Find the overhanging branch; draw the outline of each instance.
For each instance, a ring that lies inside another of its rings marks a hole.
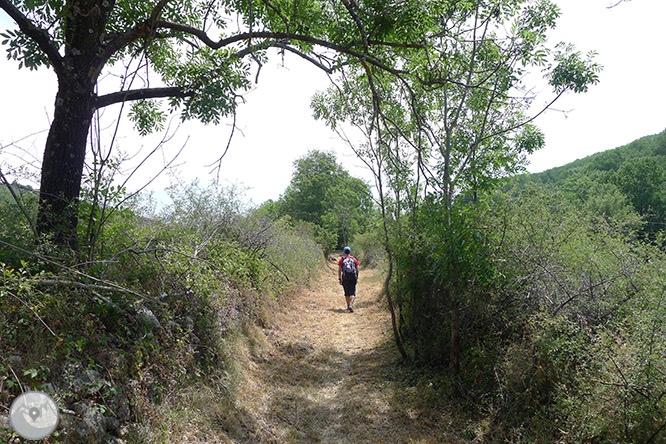
[[[148,88],[135,90],[123,91],[108,94],[98,97],[95,103],[95,108],[98,109],[114,104],[129,101],[141,100],[157,98],[179,97],[183,98],[190,97],[194,94],[186,91],[183,87],[164,87],[162,88]]]
[[[165,6],[171,0],[160,0],[151,13],[150,17],[145,21],[139,24],[126,32],[114,36],[114,37],[106,46],[103,53],[100,58],[103,64],[107,62],[117,51],[135,41],[147,35],[152,31],[154,33],[156,28],[155,26]]]
[[[328,74],[333,74],[334,69],[332,67],[324,65],[323,63],[313,57],[286,44],[283,44],[277,41],[273,46],[293,53],[314,65]]]
[[[158,28],[168,29],[185,33],[196,37],[204,44],[212,49],[220,49],[239,42],[250,41],[253,39],[261,39],[279,41],[295,41],[318,46],[332,50],[341,54],[345,54],[353,57],[359,60],[364,60],[371,64],[385,71],[395,75],[402,74],[402,72],[387,65],[375,57],[356,50],[351,46],[343,45],[332,42],[311,36],[288,32],[257,31],[240,33],[217,41],[213,40],[202,30],[186,25],[163,21],[158,21],[155,26]],[[394,44],[401,47],[406,47],[410,45]],[[414,48],[420,48],[420,45],[415,45]]]
[[[38,27],[8,0],[0,0],[0,9],[4,10],[13,20],[19,27],[22,33],[36,43],[39,47],[47,56],[57,74],[62,73],[62,57],[57,48],[53,43],[47,31]]]

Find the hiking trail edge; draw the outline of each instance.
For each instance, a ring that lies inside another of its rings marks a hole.
[[[237,408],[242,409],[244,420],[230,442],[280,443],[419,443],[460,442],[448,439],[451,424],[445,412],[434,412],[426,408],[420,410],[417,390],[392,378],[399,357],[394,349],[390,318],[382,292],[383,278],[379,270],[361,268],[354,314],[347,311],[342,289],[337,280],[337,264],[329,261],[326,270],[305,289],[277,309],[270,324],[258,332],[259,344],[252,347],[238,395]]]

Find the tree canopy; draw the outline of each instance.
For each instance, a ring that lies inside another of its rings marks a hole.
[[[449,148],[462,143],[474,147],[473,153],[498,148],[493,138],[453,135],[452,128],[487,128],[486,134],[502,133],[523,121],[503,118],[502,128],[491,125],[508,105],[521,75],[520,66],[536,64],[546,69],[557,92],[584,90],[595,78],[590,63],[568,48],[549,60],[541,31],[553,26],[558,11],[550,1],[504,0],[451,1],[389,0],[305,0],[283,1],[260,0],[184,1],[54,0],[0,1],[0,6],[18,26],[2,35],[8,56],[29,69],[47,67],[55,73],[58,83],[55,110],[43,157],[38,232],[52,235],[56,242],[76,247],[77,206],[90,123],[95,112],[114,103],[132,102],[131,116],[141,134],[158,129],[169,113],[180,111],[182,118],[217,123],[234,113],[241,96],[269,58],[269,48],[297,54],[334,77],[349,76],[364,78],[374,111],[397,102],[411,110],[412,122],[438,121],[440,114],[453,119],[450,126],[430,129],[432,141],[448,140]],[[484,98],[502,98],[492,113],[484,110]],[[513,143],[533,146],[530,129],[527,137]],[[169,107],[163,108],[158,99],[165,99]],[[411,130],[399,129],[403,136]]]
[[[269,48],[297,54],[328,73],[333,74],[357,63],[400,75],[402,62],[412,51],[421,52],[427,45],[428,34],[437,27],[435,19],[446,2],[337,1],[307,0],[300,1],[230,0],[215,2],[192,0],[177,2],[171,0],[149,1],[46,0],[28,1],[0,0],[0,6],[18,26],[2,34],[8,57],[17,61],[19,67],[51,69],[59,80],[53,118],[46,144],[42,167],[38,228],[41,233],[52,235],[57,243],[76,247],[77,206],[90,123],[95,112],[110,105],[125,102],[133,102],[130,115],[142,134],[158,129],[168,114],[179,110],[183,119],[198,119],[204,122],[217,123],[234,113],[241,94],[248,89],[254,76],[252,65],[258,70],[267,62]],[[163,109],[156,99],[167,99],[168,109]]]
[[[294,170],[291,182],[277,203],[279,215],[288,215],[294,219],[314,224],[323,231],[320,239],[326,249],[337,247],[341,248],[352,240],[354,235],[364,231],[372,215],[373,208],[371,190],[363,180],[353,177],[338,163],[335,154],[328,152],[313,150],[306,155],[294,161]]]
[[[582,93],[598,81],[599,65],[594,62],[594,52],[583,56],[567,43],[551,45],[547,33],[555,27],[560,11],[551,1],[508,1],[449,2],[438,22],[446,32],[430,34],[428,50],[422,56],[404,60],[404,75],[394,77],[372,67],[355,66],[346,71],[338,82],[313,100],[314,115],[344,135],[350,126],[364,134],[363,143],[349,142],[374,173],[383,219],[383,236],[389,264],[385,290],[393,315],[394,334],[403,357],[407,357],[410,346],[414,357],[448,364],[455,374],[458,370],[462,351],[466,297],[477,274],[487,276],[486,234],[475,227],[476,211],[464,203],[489,195],[503,180],[524,169],[526,155],[544,146],[544,136],[534,124],[535,119],[567,92]],[[545,106],[535,109],[533,91],[526,81],[540,75],[551,88],[551,97]]]

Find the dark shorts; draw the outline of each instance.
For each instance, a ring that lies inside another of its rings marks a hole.
[[[342,283],[344,290],[344,295],[347,296],[355,296],[356,286],[357,282],[356,280],[350,281],[344,281],[344,279]]]

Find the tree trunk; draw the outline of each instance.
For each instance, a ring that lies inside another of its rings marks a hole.
[[[88,133],[94,110],[94,95],[93,84],[87,78],[84,86],[75,79],[61,79],[59,83],[59,89],[56,97],[54,117],[47,139],[43,158],[40,191],[40,199],[37,222],[37,232],[58,246],[78,249],[76,232],[78,220],[78,201],[81,185]]]
[[[460,307],[457,298],[456,290],[452,290],[449,295],[450,299],[451,315],[450,346],[449,367],[452,375],[457,376],[460,369],[460,356],[461,352],[460,348],[461,332]]]
[[[43,158],[40,191],[40,200],[37,219],[37,232],[44,238],[60,247],[68,247],[78,251],[77,237],[78,203],[85,157],[88,132],[96,104],[95,87],[99,73],[104,65],[104,38],[106,23],[116,1],[82,0],[67,1],[67,8],[64,14],[64,56],[54,61],[54,69],[58,77],[58,88],[53,119],[47,139]]]

